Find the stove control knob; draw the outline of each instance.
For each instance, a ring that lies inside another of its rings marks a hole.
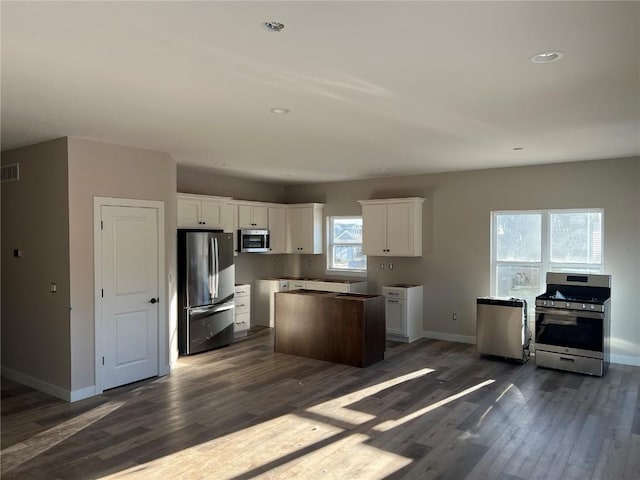
[[[566,307],[569,308],[570,308],[571,305],[570,302],[566,302]]]
[[[543,301],[543,306],[546,306],[547,305],[547,301],[545,301],[547,300]]]
[[[550,304],[552,306],[556,305],[555,304],[554,301],[551,301]]]
[[[582,309],[586,309],[587,308],[586,304],[582,304]]]
[[[595,310],[595,305],[592,305],[590,306],[591,310]]]

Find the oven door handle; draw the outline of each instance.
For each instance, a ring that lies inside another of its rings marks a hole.
[[[535,310],[536,314],[546,314],[562,316],[582,317],[584,318],[603,319],[605,315],[601,312],[596,312],[576,310],[552,309],[541,307],[536,306]]]

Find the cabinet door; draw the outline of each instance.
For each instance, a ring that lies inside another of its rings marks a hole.
[[[258,206],[253,206],[252,211],[252,220],[253,228],[268,228],[268,207],[262,206],[256,205]]]
[[[270,253],[278,254],[285,253],[286,249],[286,208],[282,207],[268,207],[268,227],[270,235]]]
[[[288,239],[288,251],[291,253],[302,253],[302,242],[301,235],[303,208],[289,208],[288,217],[287,237]]]
[[[200,217],[201,201],[197,200],[183,199],[178,199],[177,204],[177,221],[178,227],[196,227],[201,226],[200,221]]]
[[[215,201],[211,201],[203,200],[201,203],[201,222],[209,228],[223,228],[223,215],[222,213],[223,203]]]
[[[390,299],[386,298],[385,303],[386,331],[390,334],[403,336],[407,336],[406,321],[406,304],[404,300]]]
[[[252,213],[253,207],[250,205],[238,205],[238,229],[250,229],[254,228],[252,221]]]
[[[363,251],[366,255],[379,256],[386,255],[387,244],[386,235],[386,216],[387,208],[385,204],[362,205],[363,221]]]
[[[238,207],[238,225],[240,229],[245,229],[268,228],[268,209],[266,206],[246,204],[247,205],[240,204]]]
[[[413,208],[413,204],[409,203],[396,203],[387,205],[387,253],[390,255],[413,255]]]

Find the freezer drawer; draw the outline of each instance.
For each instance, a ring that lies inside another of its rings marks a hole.
[[[521,360],[525,360],[524,348],[526,336],[524,310],[524,302],[520,300],[507,300],[488,298],[477,298],[476,344],[478,353]]]
[[[234,326],[234,307],[233,300],[217,306],[205,307],[190,309],[187,312],[186,332],[180,336],[180,353],[184,355],[190,355],[227,345],[233,342]]]

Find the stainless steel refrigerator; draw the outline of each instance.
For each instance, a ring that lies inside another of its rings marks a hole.
[[[234,315],[234,293],[235,281],[233,235],[219,231],[178,230],[178,337],[179,351],[181,355],[189,355],[228,345],[233,341]]]

